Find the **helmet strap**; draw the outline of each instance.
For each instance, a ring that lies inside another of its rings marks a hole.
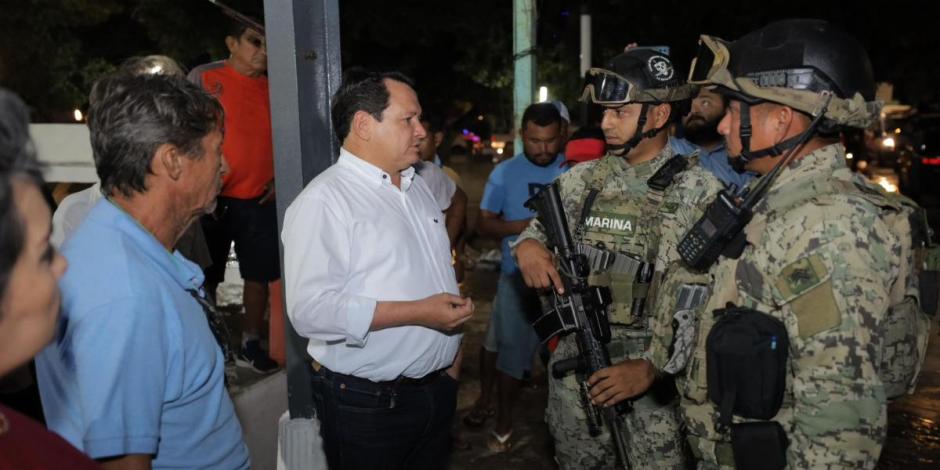
[[[655,128],[645,132],[641,131],[647,122],[646,116],[650,105],[649,103],[642,103],[641,110],[637,125],[637,128],[632,138],[623,144],[621,145],[608,145],[607,147],[608,151],[622,151],[624,156],[639,144],[643,139],[654,137],[662,131],[669,125],[667,124],[661,127]]]
[[[750,105],[741,100],[741,115],[739,127],[739,132],[742,145],[742,151],[740,156],[734,159],[729,159],[732,167],[737,173],[745,173],[745,164],[758,159],[768,157],[775,157],[783,154],[783,152],[796,146],[801,140],[803,133],[792,137],[776,144],[770,147],[754,151],[750,150],[750,139],[752,135],[752,129],[750,117]],[[815,129],[809,129],[805,132],[810,132]]]

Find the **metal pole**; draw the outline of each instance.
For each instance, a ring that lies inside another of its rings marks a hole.
[[[580,23],[580,75],[582,80],[587,71],[592,65],[592,45],[591,41],[592,33],[592,20],[587,2],[583,2],[581,6]],[[589,124],[589,107],[586,101],[581,103],[580,124],[582,128]]]
[[[513,40],[514,68],[514,105],[513,126],[520,125],[523,112],[532,102],[534,98],[534,84],[536,73],[536,65],[534,52],[535,42],[535,29],[536,13],[535,0],[513,0],[513,10],[514,32]],[[517,131],[514,141],[514,153],[522,152],[522,143],[521,136]]]
[[[275,177],[277,194],[278,232],[282,227],[285,210],[308,182],[334,162],[339,145],[334,134],[330,117],[331,98],[340,83],[341,76],[339,14],[337,0],[264,0],[272,128],[275,163]],[[289,321],[285,321],[289,411],[292,419],[314,417],[314,411],[309,376],[309,361],[306,351],[307,340],[296,333]]]
[[[591,28],[592,24],[591,16],[588,10],[587,4],[582,4],[580,18],[580,76],[583,78],[588,69],[592,66],[592,45],[591,40],[592,32]]]

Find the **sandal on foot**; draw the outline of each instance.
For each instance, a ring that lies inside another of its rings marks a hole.
[[[463,418],[464,425],[471,428],[478,428],[484,425],[487,419],[495,415],[495,410],[488,408],[484,409],[473,407]]]
[[[510,441],[512,434],[512,429],[504,435],[498,434],[495,429],[491,431],[491,435],[487,441],[487,448],[494,453],[500,453],[508,451],[512,448],[512,442]]]

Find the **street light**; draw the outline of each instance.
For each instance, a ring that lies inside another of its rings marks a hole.
[[[540,85],[538,94],[539,96],[538,102],[543,103],[541,102],[546,102],[548,99],[548,90],[546,86],[541,86]]]

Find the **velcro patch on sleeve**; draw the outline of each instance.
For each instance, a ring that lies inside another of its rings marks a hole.
[[[797,318],[800,336],[805,338],[835,327],[841,323],[841,314],[835,299],[828,269],[819,254],[800,259],[786,266],[775,281],[775,285],[781,294],[784,302],[790,303],[791,310]]]

